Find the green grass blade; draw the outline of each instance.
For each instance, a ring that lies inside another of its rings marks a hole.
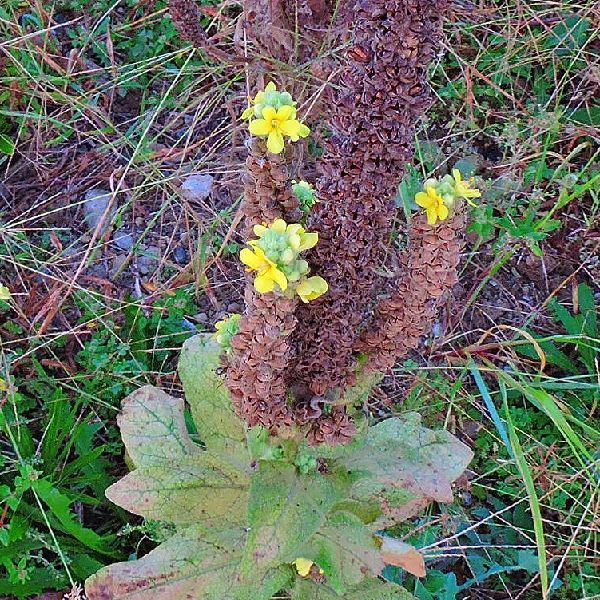
[[[543,390],[537,389],[522,382],[516,380],[503,371],[497,370],[496,375],[500,380],[505,382],[510,387],[519,391],[531,402],[548,416],[560,432],[565,440],[571,448],[574,454],[582,465],[587,468],[593,459],[584,443],[570,425],[565,415],[559,407],[553,397]]]
[[[513,423],[510,414],[507,401],[505,396],[504,401],[504,409],[510,442],[513,449],[515,462],[525,485],[534,525],[534,532],[538,553],[538,560],[541,586],[542,588],[542,599],[547,600],[549,592],[549,587],[547,565],[547,557],[543,525],[539,500],[535,489],[535,485],[531,471],[526,460]]]
[[[510,455],[514,458],[512,449],[506,429],[502,421],[487,387],[475,362],[471,361],[469,363],[469,369],[476,383],[487,409],[498,432],[502,440]]]

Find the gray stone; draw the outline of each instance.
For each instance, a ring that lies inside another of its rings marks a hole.
[[[93,265],[89,268],[88,273],[91,276],[101,278],[103,279],[107,277],[109,271],[106,263],[103,261]]]
[[[182,246],[177,246],[173,251],[173,257],[176,263],[182,265],[186,265],[189,261],[189,254],[186,248]]]
[[[115,278],[125,263],[128,255],[123,254],[121,255],[116,255],[112,262],[109,274],[111,279],[115,279]]]
[[[153,246],[148,246],[144,251],[143,255],[138,257],[138,269],[141,274],[146,275],[155,270],[158,264],[159,259],[160,251],[157,247]]]
[[[182,194],[187,200],[196,202],[205,200],[210,194],[212,190],[214,179],[210,174],[195,174],[186,178],[181,187]]]
[[[207,323],[209,319],[209,317],[207,313],[206,312],[202,312],[195,315],[194,314],[194,319],[200,323]]]
[[[84,218],[90,230],[94,231],[101,221],[102,217],[110,202],[111,198],[111,192],[100,188],[92,188],[86,191],[84,198]],[[102,235],[105,231],[110,224],[117,208],[116,201],[111,208],[109,213],[104,221],[101,233]]]
[[[125,233],[117,232],[113,237],[113,241],[114,245],[118,247],[119,249],[128,251],[132,249],[134,243],[134,239],[132,235]]]

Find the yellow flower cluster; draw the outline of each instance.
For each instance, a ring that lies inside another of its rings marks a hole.
[[[282,152],[285,144],[284,136],[294,142],[309,135],[310,129],[296,118],[296,112],[295,103],[289,93],[278,91],[274,83],[270,82],[263,91],[258,92],[242,115],[242,119],[250,119],[249,128],[251,134],[261,137],[267,137],[267,148],[271,153],[278,154]]]
[[[240,261],[247,266],[247,271],[256,273],[253,286],[260,293],[277,292],[287,294],[297,294],[303,302],[308,302],[317,298],[327,292],[328,288],[327,282],[321,277],[317,276],[308,277],[309,269],[308,263],[299,257],[300,253],[315,246],[318,241],[318,233],[308,232],[299,224],[288,224],[282,219],[276,219],[272,224],[254,225],[254,232],[258,239],[248,241],[249,248],[242,249],[240,253]]]
[[[434,225],[438,220],[442,221],[448,218],[449,214],[454,208],[455,203],[458,198],[464,199],[470,204],[474,205],[473,199],[481,197],[479,189],[469,186],[473,181],[472,177],[468,182],[464,181],[460,172],[458,169],[452,169],[452,175],[446,175],[439,181],[433,178],[425,181],[424,187],[424,191],[418,192],[415,197],[416,204],[426,210],[427,220],[430,225]]]

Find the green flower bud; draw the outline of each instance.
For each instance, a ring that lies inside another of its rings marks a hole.
[[[289,264],[295,259],[295,255],[294,251],[290,248],[286,248],[282,253],[281,252],[280,259],[283,264]]]

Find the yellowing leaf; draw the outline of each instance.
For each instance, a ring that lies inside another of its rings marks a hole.
[[[164,465],[138,468],[105,490],[109,500],[133,513],[151,519],[179,524],[201,523],[208,527],[245,526],[247,522],[247,510],[249,477],[247,473],[204,451],[199,455],[183,459],[166,467]]]
[[[216,372],[220,366],[221,347],[216,342],[201,335],[197,335],[187,340],[183,347],[178,367],[178,372],[183,384],[186,397],[191,409],[193,419],[201,439],[210,451],[239,455],[241,457],[248,457],[245,442],[246,437],[245,424],[234,412],[230,396],[221,376]]]
[[[381,546],[380,550],[382,559],[386,564],[401,567],[413,575],[419,577],[424,577],[426,573],[424,559],[421,553],[412,546],[401,541],[385,536],[380,536]]]
[[[131,394],[122,402],[122,410],[117,419],[125,446],[136,467],[164,465],[170,466],[183,458],[199,454],[203,451],[189,438],[184,419],[184,403],[182,399],[175,399],[154,386],[144,386]]]

